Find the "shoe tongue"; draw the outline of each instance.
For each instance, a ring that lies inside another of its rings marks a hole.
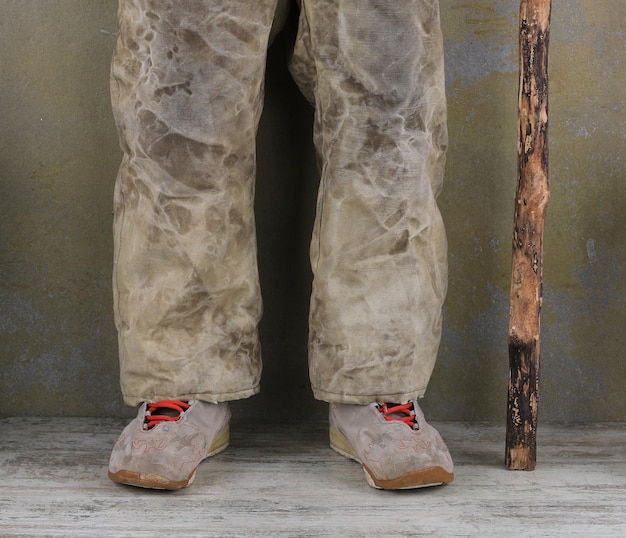
[[[405,404],[388,403],[378,404],[377,408],[385,418],[387,421],[399,421],[403,422],[413,429],[417,429],[416,415],[415,408],[412,401]]]
[[[189,409],[190,405],[186,402],[175,400],[162,400],[158,402],[149,403],[146,412],[144,422],[144,429],[150,429],[162,422],[174,422],[180,419],[185,410]]]
[[[155,415],[166,416],[174,418],[180,416],[181,412],[177,410],[167,407],[156,407],[151,413],[151,415]]]
[[[412,404],[409,407],[403,406],[402,409],[394,412],[389,413],[388,417],[389,416],[391,416],[397,418],[403,418],[407,416],[409,412],[414,412],[414,408]],[[399,406],[401,404],[387,404],[388,408],[389,409],[393,409],[395,407]]]

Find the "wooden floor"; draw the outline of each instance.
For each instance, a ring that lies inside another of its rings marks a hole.
[[[106,471],[110,449],[124,424],[123,420],[9,418],[0,420],[0,536],[131,536],[135,537],[180,536],[252,537],[257,536],[323,537],[452,536],[549,536],[626,537],[626,423],[571,427],[540,426],[539,465],[535,472],[514,472],[503,469],[504,428],[468,423],[446,423],[437,425],[447,441],[456,463],[456,480],[448,486],[403,492],[378,491],[367,487],[361,467],[327,449],[326,424],[272,425],[233,425],[230,448],[200,466],[195,484],[177,492],[157,492],[118,485],[107,480]]]

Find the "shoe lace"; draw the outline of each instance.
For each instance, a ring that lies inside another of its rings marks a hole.
[[[404,423],[413,429],[419,429],[416,418],[416,415],[413,402],[409,402],[405,404],[382,403],[375,406],[383,416],[386,421],[399,421]]]
[[[163,422],[175,422],[179,420],[184,412],[191,407],[189,403],[178,400],[160,400],[162,401],[148,403],[143,426],[144,430],[149,430]]]

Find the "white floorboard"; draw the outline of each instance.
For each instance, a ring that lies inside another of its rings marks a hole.
[[[116,485],[105,475],[110,449],[125,422],[111,419],[0,418],[0,536],[84,536],[109,537],[206,536],[227,537],[278,536],[300,537],[527,536],[626,537],[626,424],[601,424],[573,427],[540,425],[538,468],[533,472],[509,472],[503,467],[504,428],[463,422],[437,424],[456,462],[456,480],[448,486],[404,492],[382,492],[367,487],[361,467],[328,449],[325,423],[289,425],[232,425],[231,447],[201,465],[195,482],[190,488],[176,492],[158,492]]]

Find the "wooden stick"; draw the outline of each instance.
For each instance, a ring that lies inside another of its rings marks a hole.
[[[510,366],[505,461],[507,468],[518,470],[534,470],[536,463],[536,436],[539,392],[540,316],[542,297],[543,237],[545,213],[549,200],[548,169],[548,58],[551,0],[522,0],[520,6],[520,30],[519,34],[520,66],[518,133],[518,181],[515,202],[509,330],[509,360]]]

